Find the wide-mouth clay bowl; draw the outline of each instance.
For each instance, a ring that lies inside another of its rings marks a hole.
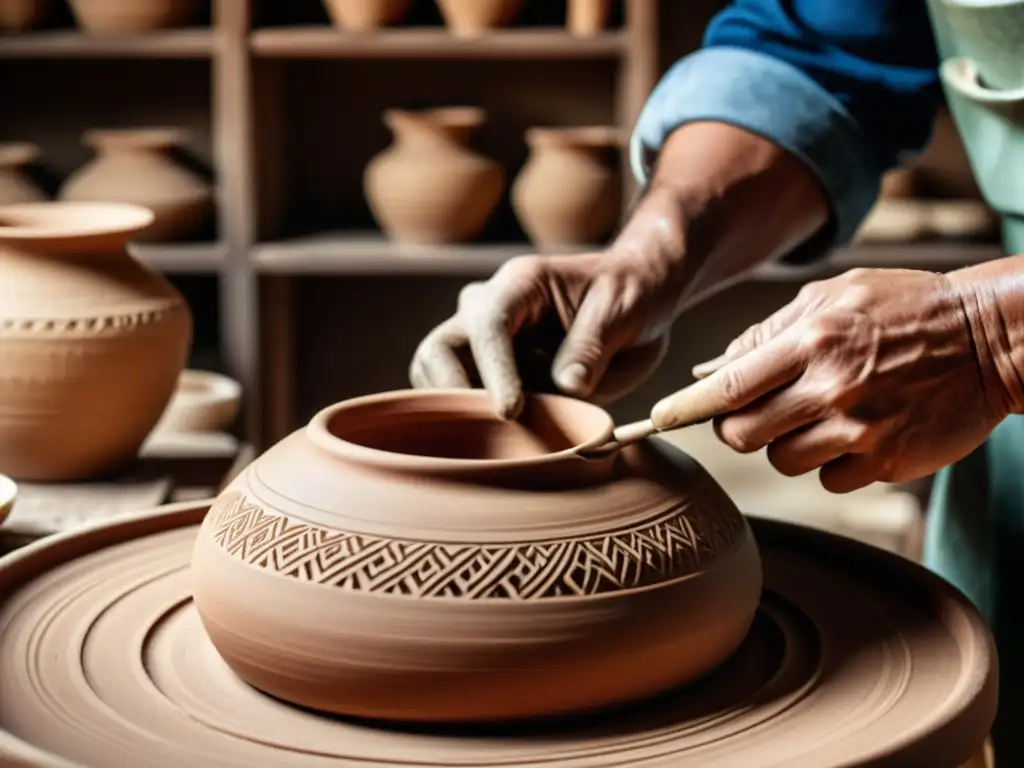
[[[229,427],[237,416],[242,394],[241,386],[237,381],[220,374],[206,371],[187,369],[179,375],[174,394],[154,431],[162,433],[206,433],[223,431]]]
[[[251,464],[219,496],[202,524],[191,560],[194,600],[209,638],[228,665],[247,683],[268,694],[303,707],[363,718],[437,723],[512,720],[603,708],[673,688],[705,675],[726,660],[745,638],[758,606],[762,584],[760,556],[747,522],[713,478],[693,459],[660,441],[646,441],[600,461],[580,459],[574,449],[610,439],[613,420],[598,406],[555,395],[531,396],[518,423],[497,419],[485,392],[478,390],[415,391],[361,397],[326,408]]]
[[[10,478],[5,475],[0,474],[0,525],[2,525],[12,510],[16,500],[18,491],[16,483]]]

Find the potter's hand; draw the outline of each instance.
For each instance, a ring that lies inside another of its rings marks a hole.
[[[848,492],[877,481],[897,482],[924,476],[970,453],[1015,407],[995,365],[971,313],[979,298],[951,277],[928,272],[905,270],[854,270],[839,277],[806,285],[793,302],[736,339],[721,358],[693,369],[696,376],[709,375],[689,388],[690,409],[716,415],[718,437],[738,452],[752,452],[766,446],[768,458],[779,472],[792,477],[819,468],[822,485],[832,492]]]
[[[489,281],[467,285],[460,295],[456,314],[434,329],[417,348],[410,370],[411,383],[418,388],[468,387],[479,382],[489,390],[498,413],[507,418],[517,416],[522,406],[524,383],[532,392],[555,388],[567,394],[602,401],[614,399],[637,387],[657,366],[664,355],[681,287],[661,261],[612,251],[566,256],[523,256],[507,262]]]

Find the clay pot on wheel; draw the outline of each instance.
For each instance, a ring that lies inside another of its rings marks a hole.
[[[493,29],[511,23],[515,18],[523,5],[523,0],[436,0],[449,32],[455,37],[468,38],[481,36]]]
[[[601,127],[577,128],[533,128],[528,131],[527,140],[531,148],[530,158],[516,179],[512,191],[513,208],[524,230],[534,244],[543,247],[577,246],[598,243],[610,234],[618,222],[621,212],[621,176],[617,164],[617,151],[621,138],[618,129]]]
[[[364,174],[364,192],[371,212],[386,235],[392,240],[413,244],[441,244],[471,240],[483,230],[501,199],[505,181],[504,171],[497,163],[471,150],[468,145],[473,131],[485,121],[486,114],[482,109],[470,107],[452,107],[419,111],[392,109],[385,113],[385,122],[394,134],[394,142],[368,164]]]
[[[36,161],[39,151],[35,145],[27,143],[0,144],[0,205],[28,202],[40,202],[46,199],[46,195],[25,172],[25,168]]]
[[[155,215],[154,224],[135,238],[141,241],[164,241],[186,239],[193,236],[203,227],[213,208],[213,195],[209,184],[197,174],[178,163],[170,154],[185,142],[182,133],[174,129],[155,128],[149,129],[95,130],[84,135],[83,142],[96,150],[98,156],[67,178],[58,195],[61,199],[71,201],[121,202],[140,205],[150,209]]]
[[[195,16],[201,4],[200,0],[68,0],[72,12],[79,26],[87,32],[102,34],[127,34],[176,27],[189,23]]]
[[[355,32],[367,32],[398,22],[407,14],[412,0],[323,0],[333,25],[343,30]]]
[[[3,0],[0,4],[0,33],[22,32],[37,28],[42,25],[51,10],[52,0]]]
[[[497,419],[485,391],[398,391],[351,400],[322,410],[307,426],[278,443],[231,483],[214,504],[200,531],[192,559],[194,600],[213,645],[240,677],[257,689],[301,706],[353,716],[404,721],[490,721],[551,715],[625,702],[693,680],[721,664],[744,640],[761,596],[759,553],[747,523],[715,481],[694,460],[663,444],[643,443],[600,461],[581,460],[574,447],[609,440],[613,420],[598,406],[559,396],[532,396],[519,423]]]
[[[130,205],[45,202],[0,207],[0,404],[0,471],[18,480],[53,481],[84,479],[115,470],[130,462],[164,411],[188,355],[192,327],[189,309],[180,294],[162,277],[132,258],[125,249],[130,237],[152,223],[151,211]]]

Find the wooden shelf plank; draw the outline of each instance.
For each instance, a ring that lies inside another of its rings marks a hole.
[[[250,36],[250,46],[255,55],[265,57],[303,59],[337,58],[362,59],[432,58],[437,59],[471,58],[476,59],[522,59],[529,60],[614,58],[625,55],[628,49],[628,40],[625,34],[614,30],[592,38],[576,38],[559,28],[521,29],[504,29],[478,38],[462,39],[454,37],[443,27],[391,29],[371,34],[346,33],[330,26],[268,28],[255,31]]]
[[[532,251],[528,244],[479,244],[444,246],[412,246],[390,243],[378,236],[353,234],[326,233],[318,235],[257,245],[252,252],[258,271],[267,274],[296,275],[395,275],[430,274],[473,277],[489,275],[509,259]],[[856,267],[893,267],[947,270],[999,258],[1002,252],[997,244],[954,244],[942,242],[889,245],[857,245],[838,250],[826,261],[806,267],[764,266],[754,273],[753,278],[764,280],[807,280],[834,274]]]
[[[55,30],[0,37],[0,58],[134,58],[157,59],[200,59],[212,57],[217,45],[217,37],[213,30],[206,28],[187,28],[156,32],[148,34],[122,36],[87,34],[77,30]]]
[[[201,243],[129,243],[129,253],[140,261],[162,272],[169,273],[218,273],[227,259],[227,247],[221,243],[199,242]]]

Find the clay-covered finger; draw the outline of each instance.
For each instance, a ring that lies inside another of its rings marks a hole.
[[[840,416],[820,421],[786,435],[768,444],[767,457],[774,468],[782,474],[791,477],[799,476],[820,468],[848,454],[854,454],[871,450],[873,435],[868,425]]]
[[[451,318],[435,328],[422,342],[413,357],[410,374],[414,386],[420,388],[470,388],[470,375],[457,351],[468,344],[468,337],[457,318]]]
[[[616,321],[619,317],[611,285],[605,282],[596,282],[589,290],[572,323],[553,361],[552,378],[564,393],[577,397],[589,397],[599,385],[615,353],[619,351],[619,346],[613,343],[612,335]]]

